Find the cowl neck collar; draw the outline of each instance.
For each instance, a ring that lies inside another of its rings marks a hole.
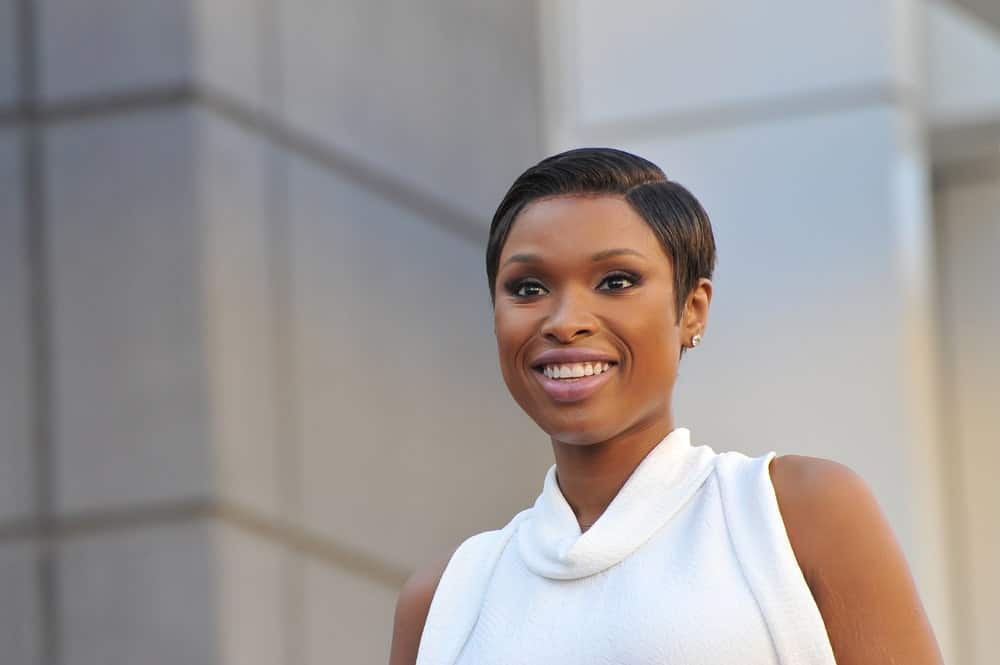
[[[596,522],[582,535],[575,515],[558,486],[555,464],[547,472],[541,493],[518,528],[516,539],[522,559],[531,571],[546,578],[559,579],[577,579],[598,573],[622,561],[651,538],[685,503],[711,473],[716,455],[709,446],[691,446],[689,429],[676,428],[651,450],[636,468]]]

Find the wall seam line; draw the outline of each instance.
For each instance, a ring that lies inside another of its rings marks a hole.
[[[133,92],[62,101],[33,113],[22,108],[0,109],[0,127],[36,122],[43,124],[54,124],[99,118],[106,115],[146,111],[188,103],[199,104],[298,156],[327,169],[402,208],[413,212],[426,221],[451,232],[476,246],[484,246],[486,233],[485,220],[479,220],[433,195],[388,174],[378,167],[312,137],[307,133],[253,109],[250,105],[205,85],[180,85]],[[657,114],[619,122],[585,125],[578,128],[578,140],[593,143],[611,139],[615,142],[674,137],[835,112],[843,112],[878,106],[892,106],[911,110],[917,107],[915,94],[902,86],[871,85],[840,88],[822,92],[771,98],[744,103],[675,113]]]
[[[124,508],[96,509],[51,518],[47,524],[42,520],[27,518],[8,520],[0,524],[0,545],[17,542],[38,542],[46,538],[55,543],[73,539],[176,524],[184,524],[203,519],[215,519],[310,558],[336,567],[393,589],[399,589],[412,571],[311,529],[266,516],[252,509],[227,500],[207,497],[193,497]]]
[[[41,82],[39,67],[39,30],[37,4],[31,0],[20,0],[17,4],[17,44],[20,103],[17,111],[26,119],[23,146],[23,183],[26,261],[28,276],[28,317],[30,334],[30,397],[34,508],[39,527],[36,578],[38,585],[39,612],[38,651],[40,662],[50,665],[59,665],[62,661],[59,603],[58,552],[52,533],[52,519],[54,500],[52,374],[51,298],[46,230],[44,143],[43,129],[38,112]]]
[[[275,450],[285,450],[275,461],[279,511],[294,521],[302,515],[302,494],[300,476],[301,449],[298,428],[298,398],[296,388],[296,358],[294,350],[294,276],[292,255],[294,238],[291,218],[289,154],[273,149],[276,139],[267,135],[267,187],[266,210],[271,243],[270,264],[272,335],[271,356],[274,378],[276,412],[274,426]],[[281,580],[282,658],[289,665],[301,665],[306,659],[303,643],[308,642],[303,555],[286,545],[282,551],[280,571]],[[275,100],[270,111],[279,117],[284,117],[283,57],[280,8],[277,0],[256,0],[258,81],[262,98]],[[247,109],[248,114],[258,118],[262,113],[252,113]],[[259,129],[253,126],[252,131],[259,133]]]

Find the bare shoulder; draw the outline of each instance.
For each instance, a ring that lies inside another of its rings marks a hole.
[[[847,466],[827,459],[797,455],[785,455],[772,459],[770,473],[780,511],[797,556],[801,553],[808,561],[799,560],[804,572],[811,573],[803,564],[822,563],[807,555],[824,546],[824,534],[830,534],[830,527],[848,529],[864,521],[880,521],[882,514],[872,493],[862,478]]]
[[[902,662],[924,665],[941,664],[941,656],[903,553],[873,493],[861,476],[846,466],[830,460],[805,456],[789,455],[775,458],[770,467],[771,479],[790,543],[824,621],[839,665],[876,662]]]
[[[424,566],[411,575],[401,590],[397,600],[390,658],[390,665],[414,665],[421,637],[430,606],[439,582],[452,555],[448,553]]]

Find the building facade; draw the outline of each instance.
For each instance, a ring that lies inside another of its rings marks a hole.
[[[905,549],[948,662],[985,665],[1000,646],[993,627],[1000,618],[1000,494],[990,475],[1000,462],[1000,298],[1000,22],[989,2],[954,4],[907,0],[741,3],[559,0],[389,2],[0,0],[0,588],[0,652],[11,665],[383,663],[387,658],[395,596],[409,572],[474,532],[497,527],[534,499],[551,458],[547,440],[507,396],[497,368],[482,250],[492,210],[515,175],[545,154],[575,145],[616,145],[650,157],[701,199],[713,220],[719,250],[716,295],[704,344],[683,362],[675,418],[714,449],[822,455],[849,464],[871,484]]]

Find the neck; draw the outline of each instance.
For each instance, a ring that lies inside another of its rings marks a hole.
[[[556,468],[556,476],[560,490],[576,516],[582,532],[587,530],[603,513],[636,468],[649,452],[674,429],[672,417],[669,412],[654,420],[638,425],[606,441],[588,445],[568,444],[552,439]]]

